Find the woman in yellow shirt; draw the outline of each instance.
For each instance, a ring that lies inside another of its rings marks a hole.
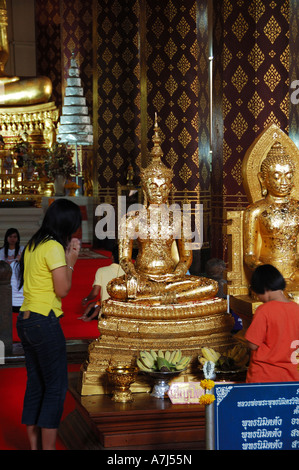
[[[71,238],[81,225],[81,215],[79,206],[69,200],[61,198],[54,201],[47,210],[40,228],[29,241],[22,255],[20,262],[20,270],[21,276],[20,283],[23,287],[24,301],[21,307],[17,322],[17,329],[25,354],[27,373],[27,383],[23,408],[22,423],[26,425],[31,449],[55,450],[57,433],[63,409],[65,397],[67,390],[67,362],[65,338],[58,319],[63,313],[61,307],[61,299],[67,295],[71,287],[72,279],[72,273],[80,251],[80,241],[75,238]]]

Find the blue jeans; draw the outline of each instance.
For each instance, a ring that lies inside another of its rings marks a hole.
[[[24,350],[27,370],[27,383],[23,408],[22,423],[28,425],[36,425],[43,428],[58,428],[62,414],[66,394],[68,385],[67,366],[66,344],[59,320],[55,315],[52,310],[47,317],[37,313],[31,312],[29,318],[23,319],[23,312],[19,313],[17,321],[17,330]]]

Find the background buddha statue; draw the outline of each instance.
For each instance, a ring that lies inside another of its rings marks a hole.
[[[52,93],[52,83],[50,79],[46,77],[37,77],[25,79],[21,79],[15,76],[11,77],[6,76],[4,69],[9,56],[9,48],[7,36],[7,15],[6,0],[0,0],[0,106],[20,106],[44,103],[48,101]]]
[[[244,262],[253,271],[259,264],[272,264],[282,273],[287,282],[287,289],[291,294],[299,291],[298,276],[298,245],[299,223],[299,202],[290,195],[294,185],[295,162],[286,152],[284,147],[277,141],[271,148],[261,165],[261,170],[258,176],[261,184],[264,198],[250,205],[244,212]]]
[[[188,230],[182,222],[182,215],[180,210],[175,213],[169,209],[167,203],[173,175],[171,170],[161,162],[162,151],[160,145],[157,122],[153,139],[154,145],[151,153],[152,160],[148,167],[141,172],[141,182],[145,197],[145,204],[140,210],[130,212],[124,216],[121,222],[119,234],[119,252],[120,264],[126,274],[110,282],[106,288],[112,300],[159,304],[180,303],[189,301],[209,299],[216,295],[218,288],[218,283],[210,279],[186,275],[192,261],[192,251],[188,245],[190,241]],[[172,246],[174,239],[178,243],[179,261],[174,261],[172,254]],[[135,264],[132,260],[133,239],[137,239],[138,249],[138,254]]]

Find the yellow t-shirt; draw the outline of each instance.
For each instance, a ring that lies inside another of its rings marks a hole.
[[[24,284],[23,288],[24,302],[19,310],[25,311],[29,310],[47,316],[52,309],[57,317],[63,314],[61,307],[61,299],[56,296],[51,271],[59,267],[66,265],[65,252],[61,244],[54,240],[50,240],[43,243],[39,244],[35,250],[26,248],[24,258]]]

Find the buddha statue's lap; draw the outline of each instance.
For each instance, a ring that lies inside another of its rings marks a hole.
[[[1,0],[0,5],[0,106],[9,107],[18,107],[42,103],[46,103],[49,99],[52,93],[52,83],[50,79],[46,77],[36,77],[25,79],[14,76],[10,77],[5,74],[4,69],[9,57],[9,48],[7,36],[7,26],[8,20],[7,15],[6,0]]]
[[[167,304],[184,303],[192,301],[199,301],[209,299],[214,297],[218,290],[218,283],[209,279],[189,275],[172,282],[154,281],[144,278],[139,284],[134,280],[131,282],[125,275],[110,282],[107,287],[107,291],[112,299],[120,301],[125,301],[133,303]]]
[[[48,101],[52,93],[52,83],[50,79],[46,77],[42,77],[23,79],[16,77],[0,77],[0,105],[7,107],[13,106],[16,107],[44,103]]]

